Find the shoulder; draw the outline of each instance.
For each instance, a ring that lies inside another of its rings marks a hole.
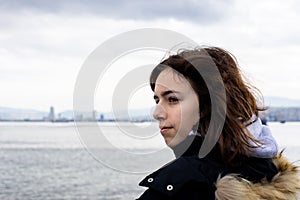
[[[155,200],[164,199],[164,200],[171,199],[215,199],[214,195],[218,178],[222,177],[228,174],[236,174],[249,180],[255,182],[266,177],[270,178],[276,174],[277,172],[276,168],[270,159],[246,158],[240,167],[231,167],[222,162],[211,155],[201,159],[196,156],[191,156],[181,157],[168,164],[147,176],[140,182],[140,185],[148,188],[138,200],[157,199]]]
[[[140,186],[148,187],[148,190],[139,198],[142,199],[184,199],[196,199],[205,196],[205,199],[214,199],[214,194],[215,188],[213,180],[217,180],[219,170],[213,170],[210,172],[204,171],[209,164],[202,159],[200,159],[195,156],[189,157],[181,157],[170,163],[144,178],[140,183]]]
[[[279,172],[274,164],[272,159],[265,158],[247,157],[246,158],[242,160],[242,164],[238,167],[234,168],[229,168],[229,170],[224,173],[224,175],[228,174],[233,173],[239,174],[241,177],[245,178],[250,181],[255,182],[257,182],[265,178],[268,180],[270,180]]]
[[[248,180],[233,174],[229,174],[219,179],[216,184],[216,196],[218,200],[227,199],[236,200],[243,199],[247,200],[254,199],[298,199],[300,191],[300,185],[299,168],[293,164],[289,162],[286,158],[282,156],[282,152],[272,159],[275,165],[278,172],[272,179],[268,181],[265,179],[260,180],[259,182],[253,183]]]

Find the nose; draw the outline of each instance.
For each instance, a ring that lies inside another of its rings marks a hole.
[[[163,106],[159,105],[156,105],[156,106],[153,113],[153,117],[157,120],[161,121],[166,119],[167,115],[167,113]]]

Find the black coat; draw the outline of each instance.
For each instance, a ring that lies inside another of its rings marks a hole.
[[[207,156],[201,159],[197,156],[202,143],[201,137],[190,136],[184,141],[173,149],[173,150],[177,159],[166,165],[153,173],[149,175],[140,182],[140,186],[149,187],[137,200],[192,200],[196,199],[199,200],[215,200],[215,191],[216,189],[215,184],[218,178],[233,173],[253,182],[257,182],[264,178],[271,179],[277,172],[277,170],[271,159],[267,159],[241,156],[241,163],[235,167],[227,165],[222,159],[220,152],[216,146]],[[186,151],[183,150],[186,144],[191,142],[192,143]]]

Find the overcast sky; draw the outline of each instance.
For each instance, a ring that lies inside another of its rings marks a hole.
[[[175,1],[145,0],[136,0],[128,1],[124,0],[112,1],[107,0],[93,1],[66,0],[54,1],[46,0],[42,1],[38,0],[0,0],[0,107],[32,108],[47,111],[51,105],[59,111],[73,108],[73,93],[75,81],[82,64],[91,52],[104,41],[120,33],[140,28],[162,28],[172,30],[185,35],[202,45],[210,45],[223,47],[233,53],[238,60],[244,73],[262,92],[266,96],[276,96],[294,99],[300,99],[300,26],[300,2],[295,0],[247,0],[243,1],[225,0],[214,1],[210,0],[197,1],[193,0]],[[140,102],[138,97],[132,107],[148,107],[153,101],[150,91],[148,100]],[[108,89],[97,96],[103,99],[102,106],[109,108],[110,104],[109,94],[105,94]],[[145,64],[160,62],[149,58],[145,58]],[[144,96],[144,91],[139,91],[136,96]],[[117,77],[111,77],[111,81],[118,82]]]

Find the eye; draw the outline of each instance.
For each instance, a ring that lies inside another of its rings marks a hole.
[[[177,103],[179,101],[178,98],[174,97],[169,97],[168,100],[170,103]]]

